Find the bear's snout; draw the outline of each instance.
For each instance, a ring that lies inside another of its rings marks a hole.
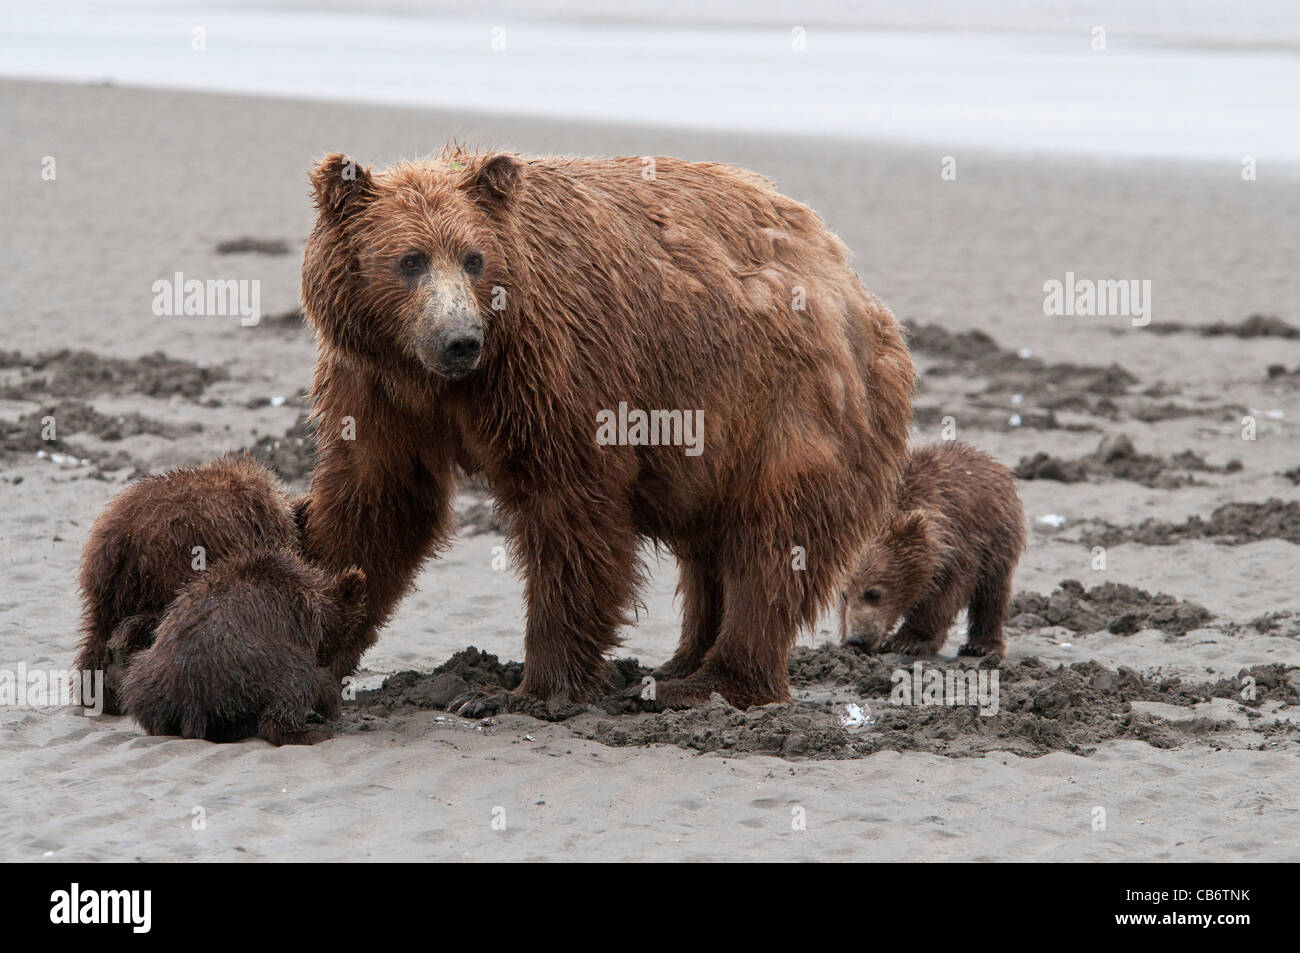
[[[876,653],[884,639],[884,633],[873,631],[858,630],[849,633],[843,640],[843,644],[856,649],[861,652],[872,654]]]
[[[443,376],[453,380],[466,376],[478,366],[484,346],[484,326],[468,290],[453,282],[437,284],[422,313],[416,328],[415,347],[421,361],[430,369]]]
[[[421,348],[422,358],[427,366],[443,376],[454,380],[466,376],[478,366],[483,346],[483,334],[480,328],[466,324],[435,330],[427,347]]]
[[[444,361],[451,364],[472,366],[476,363],[482,347],[481,335],[466,333],[454,337],[446,343],[443,353]]]

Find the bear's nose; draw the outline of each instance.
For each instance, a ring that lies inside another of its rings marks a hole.
[[[476,336],[466,335],[454,338],[448,342],[445,348],[445,355],[448,360],[460,364],[469,363],[478,357],[481,349],[481,340]]]
[[[846,641],[846,645],[862,650],[869,650],[871,646],[870,642],[865,636],[859,635],[852,635]]]

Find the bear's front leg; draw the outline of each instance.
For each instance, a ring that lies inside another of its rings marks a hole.
[[[881,645],[882,652],[895,652],[910,656],[928,656],[938,653],[944,646],[950,629],[961,609],[960,593],[950,587],[943,586],[908,609],[903,623],[895,633]]]
[[[512,501],[515,515],[511,534],[524,571],[527,608],[524,673],[519,693],[546,700],[564,696],[574,702],[586,702],[607,686],[613,671],[605,655],[619,643],[617,629],[628,622],[627,613],[643,575],[638,558],[638,540],[629,506],[592,491],[559,494],[537,493]]]
[[[400,409],[382,398],[377,384],[358,374],[328,374],[323,384],[319,369],[316,387],[318,451],[308,496],[294,501],[295,519],[299,524],[303,550],[307,558],[326,571],[336,574],[358,566],[365,574],[365,623],[373,629],[383,625],[411,586],[420,566],[450,535],[454,522],[450,501],[453,484],[449,432],[445,422],[431,414],[428,420]]]

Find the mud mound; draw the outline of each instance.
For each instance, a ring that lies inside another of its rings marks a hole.
[[[302,415],[286,433],[279,437],[263,436],[245,450],[271,469],[283,480],[296,488],[304,488],[308,482],[315,462],[316,446],[315,429],[307,415]]]
[[[400,672],[348,705],[345,719],[369,722],[415,709],[442,710],[469,691],[499,696],[496,709],[563,723],[573,735],[613,746],[668,744],[695,751],[738,755],[761,754],[793,759],[840,759],[861,757],[882,750],[918,750],[959,757],[1006,750],[1032,757],[1058,750],[1088,755],[1102,741],[1129,736],[1165,748],[1205,740],[1206,734],[1230,731],[1231,726],[1201,718],[1169,722],[1133,711],[1132,701],[1151,701],[1185,707],[1220,698],[1236,700],[1259,722],[1251,734],[1300,742],[1300,729],[1280,723],[1265,724],[1257,711],[1263,703],[1300,704],[1293,668],[1275,665],[1245,669],[1235,677],[1200,683],[1127,669],[1110,670],[1095,662],[1052,667],[1033,657],[1005,664],[996,671],[997,699],[984,715],[975,705],[899,703],[898,686],[917,677],[916,664],[899,656],[867,656],[830,643],[814,649],[800,647],[791,655],[790,674],[797,693],[817,697],[853,695],[864,716],[846,720],[847,705],[820,699],[737,710],[716,694],[700,708],[654,713],[636,712],[621,692],[650,671],[631,658],[614,662],[610,692],[593,705],[581,706],[561,700],[548,705],[508,694],[522,679],[522,666],[469,647],[431,673]],[[1254,697],[1243,697],[1247,675],[1253,680]],[[995,672],[983,672],[991,685]]]
[[[910,350],[925,352],[933,356],[956,361],[974,361],[993,356],[998,356],[1005,353],[991,336],[980,330],[954,332],[936,324],[919,325],[909,322],[903,322]]]
[[[1103,479],[1127,480],[1155,488],[1170,489],[1202,483],[1190,474],[1197,472],[1227,473],[1240,471],[1243,465],[1237,460],[1230,461],[1225,467],[1213,467],[1193,451],[1185,451],[1170,458],[1138,453],[1128,436],[1105,437],[1092,454],[1072,460],[1066,460],[1041,452],[1022,459],[1015,469],[1016,475],[1023,480],[1049,480],[1072,483]]]
[[[131,360],[102,357],[91,352],[64,349],[27,358],[17,351],[0,352],[0,368],[20,370],[20,379],[0,386],[0,397],[18,400],[46,400],[49,396],[83,398],[99,394],[134,394],[163,398],[175,396],[197,399],[210,384],[228,379],[228,372],[224,368],[206,367],[188,361],[170,358],[160,351]]]
[[[1215,617],[1204,606],[1163,593],[1153,594],[1132,586],[1107,582],[1088,590],[1076,580],[1064,580],[1050,596],[1030,592],[1017,594],[1012,601],[1008,626],[1014,629],[1031,630],[1053,625],[1064,627],[1078,633],[1090,633],[1105,630],[1115,634],[1129,635],[1146,628],[1159,629],[1172,636],[1180,636],[1211,621]]]
[[[1240,545],[1276,537],[1300,545],[1300,501],[1288,501],[1272,498],[1262,503],[1228,503],[1216,508],[1208,519],[1195,515],[1178,524],[1149,518],[1136,526],[1120,526],[1102,522],[1099,529],[1085,531],[1080,538],[1087,545],[1111,546],[1134,541],[1146,545],[1170,545],[1187,540],[1207,538],[1224,545]]]
[[[523,664],[515,661],[501,662],[498,657],[472,646],[459,652],[429,673],[401,672],[387,678],[379,689],[358,692],[356,704],[365,709],[393,710],[405,707],[445,710],[455,701],[472,692],[482,697],[473,711],[479,715],[503,712],[527,714],[544,721],[562,721],[589,710],[587,706],[556,699],[549,702],[508,694],[517,689],[522,679]],[[639,683],[650,671],[634,659],[619,659],[612,663],[610,684],[605,696],[597,700],[593,705],[615,714],[633,709],[636,705],[621,694],[628,686]]]

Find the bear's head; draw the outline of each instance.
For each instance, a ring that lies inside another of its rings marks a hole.
[[[474,372],[490,347],[494,299],[501,298],[506,272],[500,232],[521,177],[523,165],[515,156],[449,153],[438,159],[419,163],[404,163],[376,173],[341,154],[328,155],[310,174],[318,217],[304,255],[302,291],[306,313],[319,335],[333,347],[392,365],[399,362],[452,381]]]
[[[869,541],[860,552],[851,571],[846,576],[840,602],[840,643],[875,652],[892,632],[902,616],[932,585],[943,561],[946,549],[938,531],[937,515],[923,509],[911,509],[894,514],[884,531]]]

